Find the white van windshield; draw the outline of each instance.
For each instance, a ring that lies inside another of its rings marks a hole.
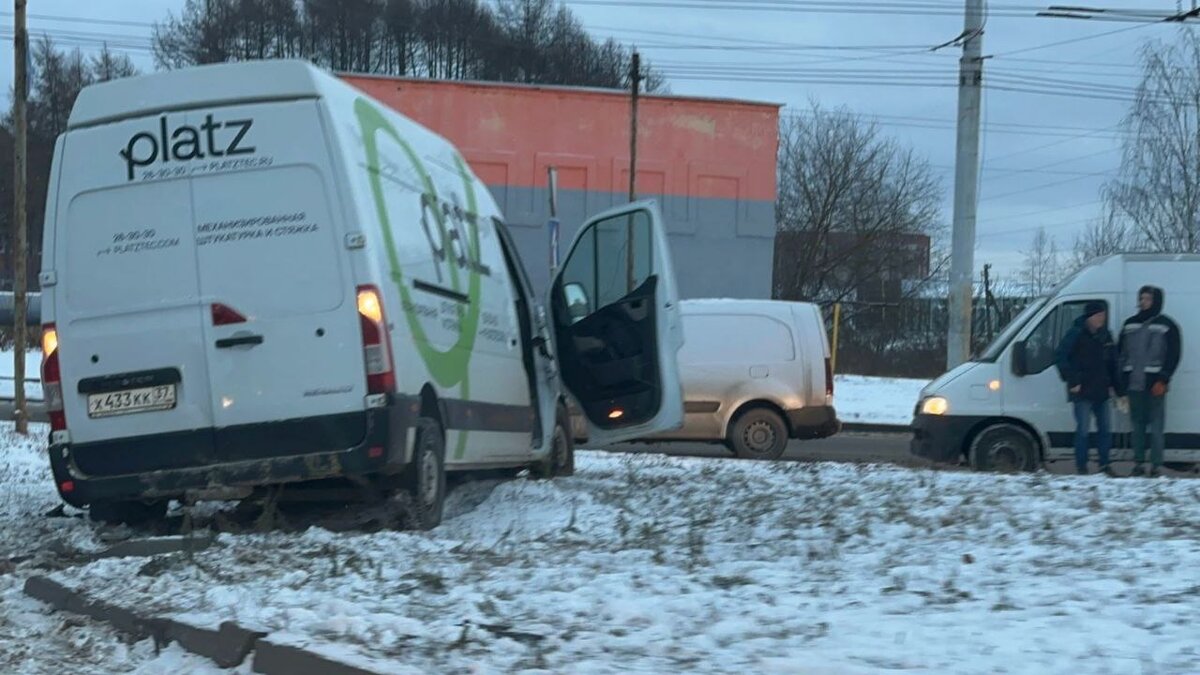
[[[1033,301],[1009,323],[995,339],[983,351],[977,360],[984,362],[995,362],[1015,336],[1046,303],[1050,297],[1042,297]]]

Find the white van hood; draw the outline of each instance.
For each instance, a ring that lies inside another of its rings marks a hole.
[[[923,388],[920,394],[921,398],[938,393],[942,389],[958,378],[977,368],[980,364],[978,362],[970,361],[962,364],[938,377]]]

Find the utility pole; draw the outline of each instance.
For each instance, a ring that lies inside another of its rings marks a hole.
[[[979,144],[982,73],[983,0],[965,0],[965,15],[959,81],[952,247],[949,296],[949,323],[947,350],[947,369],[951,369],[968,360],[971,352],[973,276],[977,197],[979,170]]]
[[[632,53],[630,74],[631,100],[630,162],[629,173],[629,202],[636,202],[636,170],[638,126],[638,110],[640,91],[640,84],[642,77],[640,70],[640,55],[636,50]],[[627,243],[626,247],[627,269],[627,292],[632,292],[635,288],[636,281],[635,274],[635,263],[634,218],[632,214],[628,219],[627,226]]]
[[[14,221],[13,225],[14,301],[14,413],[15,427],[18,434],[28,435],[28,416],[25,386],[25,359],[27,347],[27,213],[26,206],[27,138],[28,36],[26,28],[26,0],[14,0],[14,98],[13,115],[14,137]]]
[[[985,321],[985,331],[989,344],[992,340],[993,334],[991,316],[992,300],[992,296],[990,284],[990,274],[991,264],[984,264],[983,269],[984,301]]]

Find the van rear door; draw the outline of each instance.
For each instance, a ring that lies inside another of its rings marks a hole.
[[[246,167],[228,171],[203,172],[192,178],[200,294],[204,302],[203,345],[207,359],[218,453],[228,459],[249,458],[269,447],[287,446],[289,455],[357,445],[365,433],[366,378],[354,283],[338,221],[331,161],[318,106],[315,100],[222,108],[194,115],[222,124],[225,142],[245,128],[241,143]]]
[[[681,428],[684,418],[683,395],[677,358],[684,339],[676,284],[666,233],[657,204],[651,201],[631,204],[597,215],[582,226],[551,288],[550,306],[553,317],[553,335],[563,383],[579,403],[588,427],[588,441],[603,445]]]
[[[85,445],[99,441],[186,432],[189,448],[200,454],[212,451],[212,411],[206,359],[200,338],[203,326],[192,219],[189,181],[185,176],[148,181],[133,180],[117,153],[143,134],[157,135],[160,117],[150,117],[71,131],[63,140],[58,193],[62,197],[55,211],[52,278],[63,381],[64,408],[73,443]],[[121,471],[109,459],[77,455],[83,472]],[[183,115],[171,115],[170,120],[182,120]]]

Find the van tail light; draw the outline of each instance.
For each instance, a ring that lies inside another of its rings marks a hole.
[[[834,394],[834,378],[831,358],[826,357],[825,360],[825,384],[826,396],[832,398]]]
[[[367,375],[368,395],[389,393],[395,390],[396,382],[390,340],[381,295],[376,287],[368,285],[357,287],[357,304],[362,334],[365,366]]]
[[[48,324],[43,327],[42,340],[42,363],[41,372],[43,395],[51,426],[51,431],[63,431],[67,429],[62,388],[58,336],[55,324]]]

